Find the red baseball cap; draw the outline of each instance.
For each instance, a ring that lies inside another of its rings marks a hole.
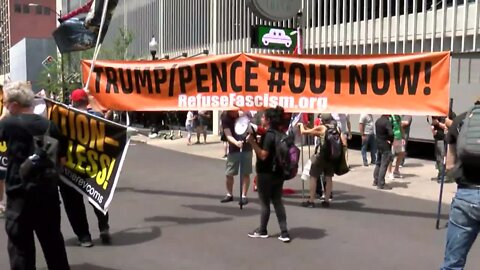
[[[82,89],[77,89],[73,91],[72,90],[71,96],[71,100],[74,102],[78,102],[84,100],[88,100],[88,94]]]

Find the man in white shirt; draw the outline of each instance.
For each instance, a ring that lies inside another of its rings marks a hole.
[[[194,122],[195,116],[192,111],[188,111],[185,123],[185,125],[187,133],[187,137],[188,141],[187,144],[190,145],[192,144],[191,141],[192,134],[194,126]]]
[[[359,121],[359,130],[361,135],[362,141],[361,153],[363,162],[363,166],[368,166],[367,153],[367,149],[369,149],[371,154],[371,160],[370,164],[376,164],[376,142],[375,144],[374,122],[372,114],[361,114]]]

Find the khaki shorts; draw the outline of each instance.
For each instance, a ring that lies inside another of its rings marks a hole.
[[[392,154],[394,155],[405,152],[405,147],[401,140],[394,140],[393,144],[392,145]]]
[[[229,176],[235,176],[239,174],[240,159],[242,162],[242,172],[243,176],[245,176],[249,175],[253,172],[252,163],[252,151],[247,151],[241,153],[239,152],[229,153],[227,157],[226,168],[226,175]]]

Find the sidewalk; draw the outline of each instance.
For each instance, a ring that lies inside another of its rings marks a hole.
[[[430,180],[436,173],[435,166],[433,161],[410,158],[407,159],[404,167],[400,169],[403,179],[386,180],[386,182],[393,190],[378,190],[378,192],[387,192],[409,197],[433,201],[438,201],[440,185],[435,182]],[[174,140],[152,139],[140,134],[132,137],[132,143],[143,143],[171,150],[199,156],[223,160],[223,146],[219,136],[208,135],[207,144],[195,144],[188,147],[186,137]],[[377,189],[372,186],[373,178],[372,177],[374,166],[362,167],[361,151],[349,149],[349,162],[352,170],[344,176],[335,176],[333,181],[370,189]],[[456,183],[450,183],[444,185],[443,197],[442,202],[449,205],[456,191]],[[302,190],[300,175],[298,179],[287,181],[287,186],[298,190]],[[304,157],[304,162],[307,162],[309,155],[308,145],[303,147]],[[305,182],[306,193],[308,193],[308,182]],[[310,154],[313,154],[314,147],[310,146]],[[196,136],[192,136],[192,142],[196,142]]]

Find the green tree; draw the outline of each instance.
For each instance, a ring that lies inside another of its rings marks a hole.
[[[93,58],[94,50],[93,48],[88,50],[68,53],[63,55],[64,67],[64,81],[65,95],[67,95],[74,89],[83,87],[82,86],[81,60],[86,59],[90,60]],[[119,32],[113,42],[111,47],[108,47],[103,44],[97,59],[120,60],[130,60],[136,58],[132,55],[128,56],[128,49],[133,40],[133,34],[129,31],[119,27]],[[62,62],[60,57],[56,56],[52,62],[40,73],[39,84],[46,90],[48,94],[53,93],[58,100],[61,100],[62,86]]]

